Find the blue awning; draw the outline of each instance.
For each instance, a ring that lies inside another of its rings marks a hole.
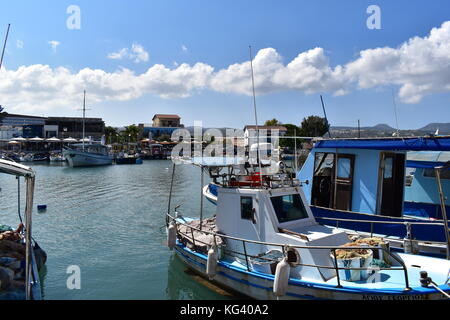
[[[322,140],[315,143],[315,148],[335,148],[358,149],[381,150],[404,151],[450,151],[450,137],[420,137],[418,138],[393,138],[371,139],[340,139]]]

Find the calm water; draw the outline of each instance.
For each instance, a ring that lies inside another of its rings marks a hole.
[[[49,256],[43,277],[44,299],[221,299],[226,298],[202,285],[197,278],[186,272],[182,262],[165,247],[164,215],[166,211],[170,182],[172,161],[145,161],[143,165],[117,165],[88,168],[70,168],[63,165],[33,165],[37,175],[34,206],[33,236]],[[198,216],[200,205],[200,169],[187,165],[179,165],[176,169],[173,206],[181,204],[180,212],[185,215]],[[17,213],[17,181],[15,177],[2,174],[0,178],[0,224],[17,225],[19,221]],[[78,265],[81,270],[81,290],[69,290],[66,286],[68,275],[66,271],[69,265]],[[212,215],[214,207],[204,200],[205,215]],[[45,213],[38,213],[35,206],[39,204],[45,204],[49,207]],[[25,191],[22,179],[22,199]]]

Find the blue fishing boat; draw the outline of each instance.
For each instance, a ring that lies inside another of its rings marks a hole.
[[[445,219],[434,204],[435,214],[431,214],[431,208],[426,215],[424,209],[425,205],[416,201],[404,201],[418,196],[418,192],[405,188],[405,174],[407,166],[421,166],[434,170],[445,163],[414,161],[407,161],[408,152],[450,151],[450,137],[420,137],[416,138],[339,139],[320,140],[316,142],[304,165],[297,176],[300,180],[309,182],[303,189],[314,215],[321,223],[362,232],[391,237],[393,246],[401,249],[405,248],[405,239],[409,239],[413,250],[425,254],[448,255],[448,228],[444,228]],[[439,199],[438,186],[442,184],[434,178],[434,185],[424,192],[433,195],[433,199]],[[443,178],[449,176],[445,168],[438,171]],[[418,184],[420,179],[416,179],[414,183]],[[442,208],[442,202],[438,205]]]
[[[188,267],[218,285],[252,298],[261,299],[304,299],[321,300],[325,299],[342,300],[448,299],[450,261],[433,257],[421,256],[408,253],[397,253],[390,250],[389,242],[381,238],[357,236],[341,228],[319,224],[313,214],[303,191],[304,185],[281,166],[276,174],[259,175],[261,168],[247,163],[238,165],[222,164],[208,165],[201,163],[202,177],[206,172],[214,183],[217,193],[217,205],[215,215],[209,218],[203,217],[203,201],[201,196],[200,213],[181,212],[178,206],[172,211],[170,196],[166,220],[168,247],[175,252]],[[174,164],[171,185],[172,191],[175,169]]]

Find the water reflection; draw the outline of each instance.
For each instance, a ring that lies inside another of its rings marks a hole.
[[[176,300],[206,300],[210,299],[219,300],[237,299],[238,297],[223,289],[210,284],[209,282],[188,268],[176,254],[174,254],[170,257],[168,271],[168,283],[166,291],[167,299]]]

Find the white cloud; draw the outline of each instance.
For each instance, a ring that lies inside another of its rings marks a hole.
[[[21,40],[17,40],[16,43],[16,47],[20,49],[22,49],[24,46],[24,42]]]
[[[183,52],[187,52],[188,50],[188,48],[184,45],[182,45],[181,48]]]
[[[440,92],[450,92],[450,21],[446,21],[440,28],[433,28],[428,37],[414,37],[397,48],[388,47],[364,50],[360,52],[360,58],[346,65],[346,74],[349,79],[357,82],[360,88],[369,88],[386,85],[400,85],[399,96],[404,103],[418,103],[424,95]]]
[[[318,47],[300,53],[291,61],[284,63],[281,55],[273,48],[260,49],[253,61],[257,94],[294,90],[309,94],[321,92],[328,92],[340,95],[359,89],[367,89],[393,85],[399,87],[398,95],[403,103],[416,103],[429,94],[450,92],[450,22],[446,22],[441,27],[433,29],[428,36],[412,38],[396,48],[387,47],[362,50],[359,56],[345,64],[332,66],[324,50]],[[0,95],[7,104],[8,109],[27,111],[41,111],[59,108],[78,108],[80,104],[80,94],[86,87],[91,103],[107,101],[126,101],[150,94],[166,98],[180,98],[189,96],[201,90],[209,90],[228,93],[251,95],[251,84],[250,61],[230,65],[226,68],[215,71],[212,66],[202,63],[192,65],[175,63],[170,68],[160,64],[152,65],[145,73],[137,74],[128,69],[120,69],[114,72],[87,68],[75,72],[63,67],[55,68],[45,65],[22,66],[15,70],[2,69],[0,73]],[[112,59],[129,59],[136,62],[148,60],[148,54],[139,44],[135,44],[129,49],[125,48],[108,56]]]
[[[110,59],[114,59],[119,60],[128,59],[134,61],[135,63],[146,62],[149,60],[149,55],[147,51],[145,50],[143,46],[137,43],[133,43],[130,49],[128,48],[123,48],[116,52],[111,53],[106,56]]]
[[[57,48],[60,44],[61,43],[55,40],[50,40],[52,41],[48,41],[48,43],[51,47],[53,52],[55,53]]]

